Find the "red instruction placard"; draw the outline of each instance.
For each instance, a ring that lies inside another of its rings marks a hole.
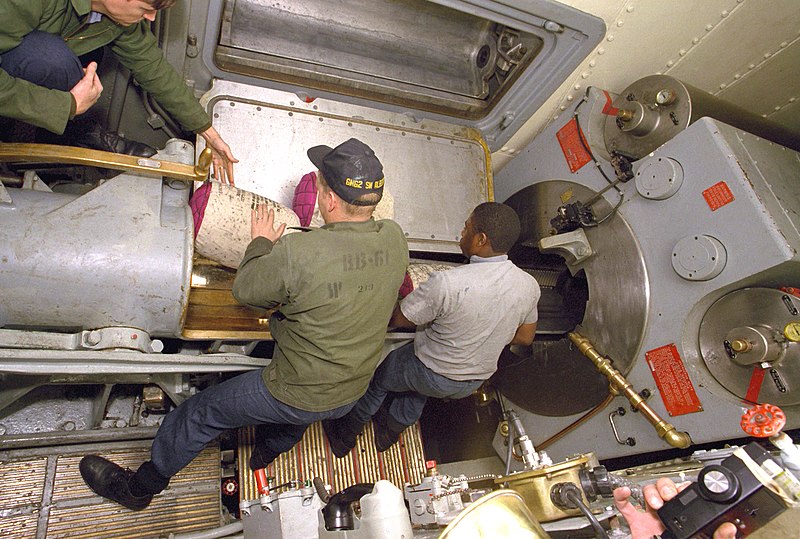
[[[714,211],[731,202],[734,201],[734,197],[729,187],[723,180],[703,191],[703,195],[711,210]]]
[[[676,347],[673,343],[646,352],[645,356],[665,406],[670,416],[677,416],[704,410],[702,406]]]
[[[571,172],[575,172],[592,160],[584,145],[585,138],[579,128],[577,121],[573,118],[557,132],[557,138]]]

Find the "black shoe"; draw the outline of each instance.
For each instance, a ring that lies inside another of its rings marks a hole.
[[[134,473],[129,469],[124,469],[118,465],[104,458],[94,455],[88,455],[81,459],[79,467],[82,477],[86,483],[96,494],[116,502],[133,511],[143,510],[149,505],[152,499],[152,494],[138,497],[133,495],[130,490],[129,481]]]
[[[140,142],[128,140],[117,133],[106,129],[98,123],[93,122],[90,128],[72,139],[70,143],[75,146],[134,156],[143,157],[150,157],[157,153],[156,149],[146,144]]]
[[[254,471],[260,469],[265,468],[283,453],[291,450],[303,437],[308,425],[276,424],[269,423],[256,425],[254,429],[254,443],[253,452],[249,461],[250,468]]]
[[[385,406],[380,408],[378,412],[372,419],[375,436],[375,444],[378,452],[384,452],[397,442],[401,433],[407,428],[395,420],[388,412]]]
[[[341,458],[347,455],[356,445],[357,441],[357,437],[363,429],[363,424],[359,423],[348,414],[341,418],[330,420],[325,420],[322,422],[323,428],[328,439],[332,452],[337,458]]]
[[[251,456],[249,460],[249,466],[252,471],[268,467],[280,454],[268,449],[261,444],[255,443]]]

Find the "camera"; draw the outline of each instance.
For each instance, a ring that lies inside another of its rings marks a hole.
[[[731,455],[717,464],[707,466],[700,471],[697,482],[692,484],[657,511],[666,528],[661,539],[686,539],[691,538],[710,539],[717,527],[726,522],[733,522],[738,528],[737,537],[745,537],[784,511],[786,506],[780,497],[762,484],[739,456]],[[754,442],[742,448],[759,467],[771,459],[776,466],[780,466],[764,448]]]

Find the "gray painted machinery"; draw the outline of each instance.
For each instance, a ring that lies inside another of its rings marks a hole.
[[[800,186],[800,160],[796,152],[772,140],[797,147],[797,136],[773,131],[759,119],[744,115],[668,76],[652,76],[636,81],[618,96],[592,87],[574,109],[564,114],[495,177],[496,197],[513,206],[521,216],[524,234],[510,256],[523,268],[561,263],[565,282],[580,281],[588,293],[565,301],[585,301],[582,319],[575,330],[580,340],[538,338],[532,349],[511,352],[494,380],[535,441],[560,458],[588,445],[602,458],[645,452],[744,436],[739,426],[741,415],[752,402],[769,402],[784,408],[791,429],[800,425],[800,335]],[[497,433],[494,445],[502,455],[503,436]]]

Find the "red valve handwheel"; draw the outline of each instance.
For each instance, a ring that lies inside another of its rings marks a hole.
[[[754,406],[743,414],[740,425],[744,432],[751,436],[766,438],[778,434],[786,423],[786,417],[782,410],[777,406],[765,403]]]
[[[236,481],[232,479],[228,479],[223,482],[222,487],[222,492],[226,495],[232,496],[237,493],[238,489],[238,485]]]

